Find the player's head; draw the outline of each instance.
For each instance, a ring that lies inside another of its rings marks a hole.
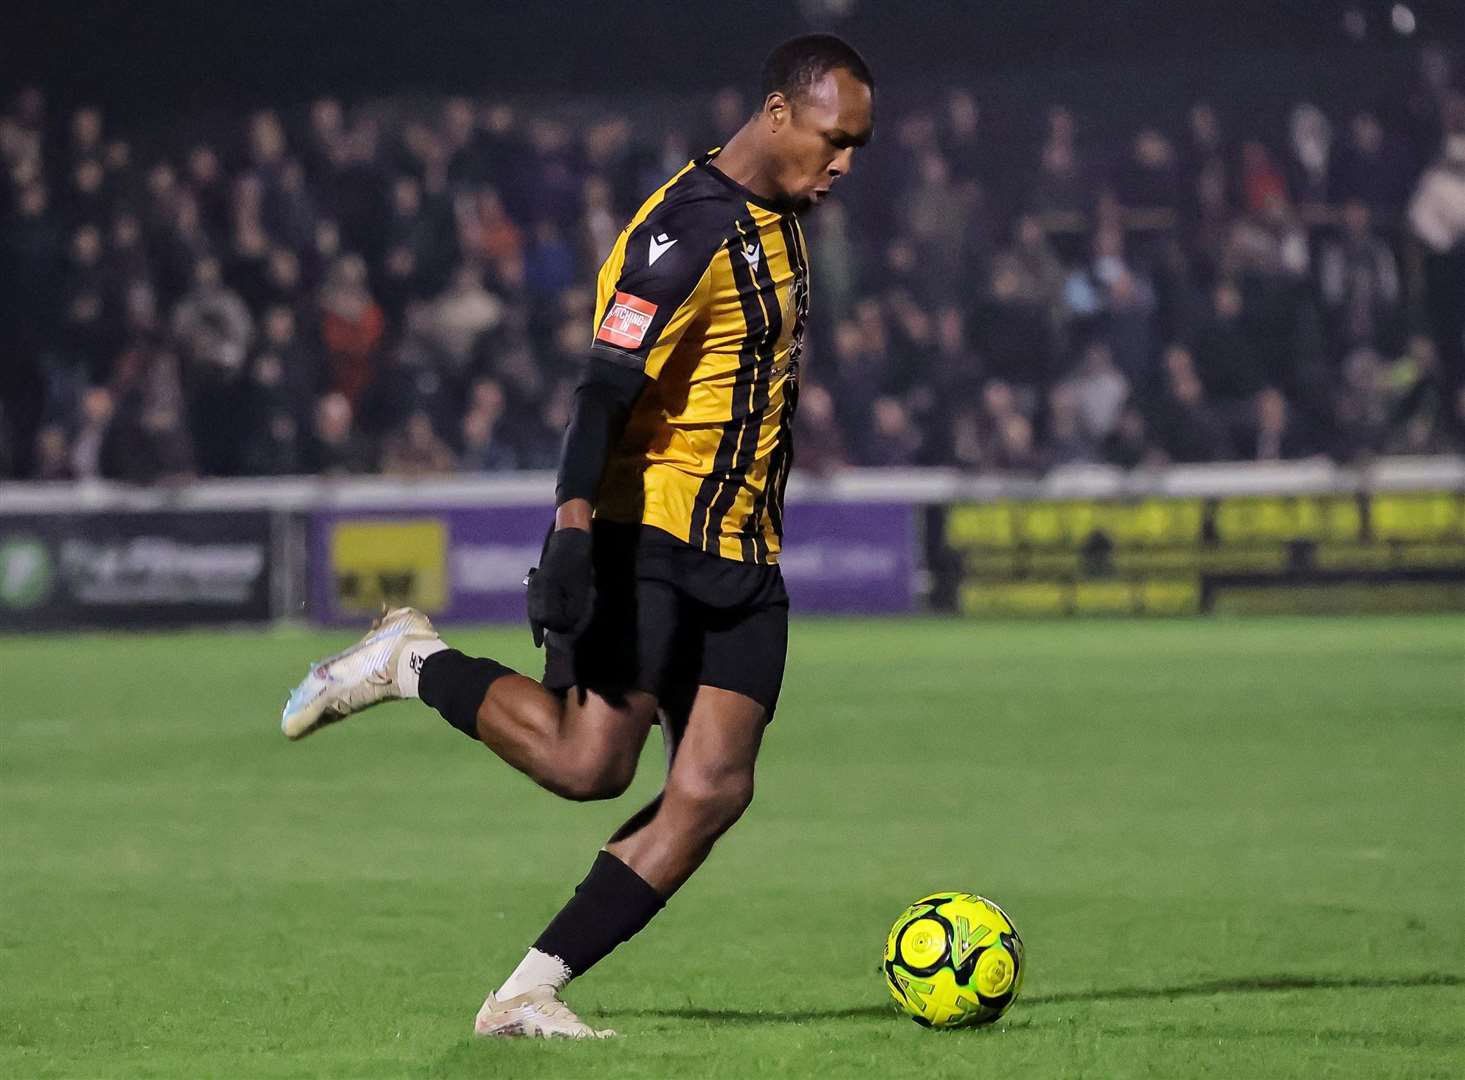
[[[850,170],[855,150],[866,143],[872,134],[874,79],[864,60],[852,46],[830,34],[808,34],[788,40],[773,50],[763,66],[761,107],[752,121],[761,135],[768,157],[768,173],[783,197],[800,206],[815,204],[827,194],[832,183]]]

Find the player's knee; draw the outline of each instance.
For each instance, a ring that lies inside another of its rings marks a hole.
[[[688,818],[695,829],[714,835],[719,834],[738,820],[751,803],[753,796],[753,777],[751,772],[732,771],[713,774],[685,774],[672,780],[668,789],[668,802],[672,803]]]
[[[547,786],[557,794],[572,801],[585,802],[616,798],[625,792],[634,778],[636,760],[623,753],[614,752],[599,754],[582,754],[563,762],[551,777]]]

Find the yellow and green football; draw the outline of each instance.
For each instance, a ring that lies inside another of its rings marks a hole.
[[[960,892],[940,892],[925,897],[908,907],[893,924],[885,947],[883,969],[890,993],[901,1008],[919,1025],[940,1028],[981,1025],[993,1022],[1007,1010],[1019,992],[1023,975],[1023,943],[1011,919],[999,906],[981,896]]]

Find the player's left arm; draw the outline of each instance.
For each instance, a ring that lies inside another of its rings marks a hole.
[[[555,525],[545,545],[540,567],[530,573],[528,605],[531,627],[538,645],[544,629],[573,634],[582,631],[593,611],[593,571],[590,530],[596,496],[612,448],[618,443],[638,397],[656,376],[702,304],[715,246],[710,251],[706,235],[693,231],[696,216],[688,211],[653,214],[627,238],[620,271],[599,314],[595,339],[581,380],[576,390],[571,419],[565,434],[557,479]]]

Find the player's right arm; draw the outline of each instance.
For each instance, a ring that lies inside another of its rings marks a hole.
[[[593,610],[594,590],[590,532],[594,503],[611,450],[619,441],[637,399],[661,368],[704,301],[712,259],[721,243],[720,231],[698,226],[699,208],[695,205],[652,212],[617,245],[601,271],[596,333],[582,378],[576,390],[571,419],[565,434],[557,480],[555,525],[545,545],[540,565],[529,577],[528,614],[537,645],[545,629],[574,635],[585,628]]]

